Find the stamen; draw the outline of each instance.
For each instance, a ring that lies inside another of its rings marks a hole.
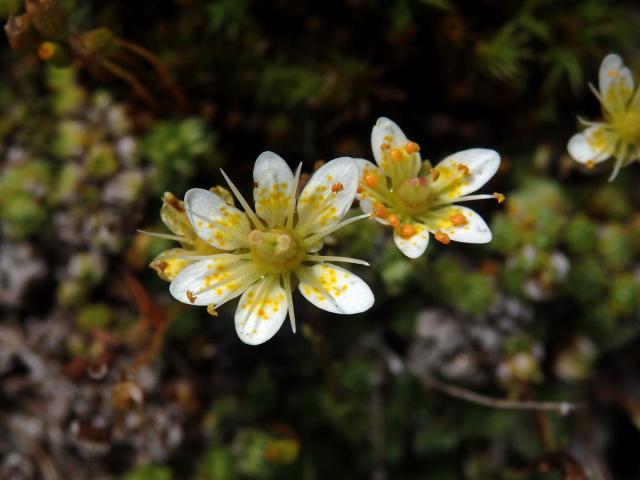
[[[310,261],[321,262],[328,261],[348,263],[366,266],[370,266],[370,264],[363,260],[348,257],[336,256],[314,255],[308,255],[310,254],[304,256],[304,261]]]
[[[458,170],[462,172],[464,176],[465,176],[469,175],[470,171],[468,166],[464,164],[459,164],[457,168]]]
[[[390,155],[393,161],[400,161],[402,158],[402,153],[397,149],[391,149],[390,151]]]
[[[388,219],[390,225],[395,228],[399,226],[400,225],[400,221],[398,217],[395,215],[390,215]]]
[[[374,216],[381,218],[385,218],[389,215],[385,207],[382,203],[375,203],[372,208],[372,213],[373,211]]]
[[[304,243],[307,248],[312,245],[313,245],[319,240],[339,229],[347,225],[355,222],[362,219],[370,217],[370,214],[363,214],[342,221],[335,224],[331,226],[327,227],[312,235],[304,239]]]
[[[445,233],[441,231],[437,231],[434,236],[435,239],[439,242],[447,246],[450,242],[450,237]]]
[[[410,141],[404,147],[407,153],[412,154],[414,154],[420,151],[420,148],[418,144],[414,142]]]
[[[506,199],[505,195],[495,192],[494,191],[493,196],[497,201],[499,204],[503,203]]]
[[[302,162],[300,162],[295,173],[292,189],[290,193],[291,202],[290,203],[290,208],[287,217],[286,221],[285,226],[291,228],[293,224],[293,218],[295,213],[296,207],[296,202],[297,192],[301,171],[302,166]]]
[[[400,226],[399,231],[400,236],[406,239],[411,238],[416,232],[414,227],[410,224],[404,224]]]
[[[432,182],[433,182],[437,181],[440,175],[440,171],[436,168],[432,168],[431,171]]]
[[[364,183],[370,188],[375,188],[378,183],[378,177],[370,173],[364,175]]]
[[[284,287],[286,298],[288,310],[289,317],[292,330],[295,335],[296,331],[296,322],[294,309],[292,295],[291,280],[290,273],[285,274],[287,275],[283,275]]]
[[[453,215],[448,219],[454,224],[454,225],[459,226],[467,224],[468,222],[467,218],[461,213],[457,213]]]
[[[614,68],[611,68],[607,73],[607,75],[611,78],[615,78],[618,74],[618,70]]]
[[[335,193],[337,193],[343,190],[344,188],[343,184],[339,182],[336,183],[331,186],[331,191]]]
[[[142,234],[147,235],[158,238],[173,240],[180,242],[191,243],[184,237],[176,235],[160,233],[152,232],[141,230],[137,230],[137,232]]]
[[[452,198],[450,199],[442,199],[432,204],[432,208],[459,202],[468,201],[472,201],[486,199],[497,199],[496,195],[482,194],[476,195],[470,195]]]
[[[192,304],[196,301],[197,297],[189,290],[187,290],[186,293],[186,295],[188,299]]]
[[[211,304],[207,306],[207,313],[212,316],[217,317],[218,317],[218,313],[215,308],[217,307],[213,304]]]
[[[263,229],[265,228],[261,220],[257,216],[253,210],[246,201],[242,195],[230,179],[221,168],[221,172],[225,180],[243,208],[256,227]]]

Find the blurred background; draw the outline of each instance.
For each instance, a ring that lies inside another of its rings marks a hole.
[[[598,119],[600,105],[589,89],[604,55],[616,51],[639,73],[640,8],[634,0],[353,0],[320,2],[237,0],[0,0],[0,15],[8,21],[0,59],[0,479],[240,480],[244,479],[633,480],[640,478],[640,166],[632,165],[607,184],[611,166],[586,171],[567,156],[565,143],[579,127],[577,116]],[[501,170],[484,190],[505,192],[507,202],[475,204],[491,226],[495,239],[488,245],[430,243],[427,254],[414,262],[403,257],[390,240],[389,232],[373,222],[360,222],[332,237],[328,250],[372,261],[372,268],[355,268],[377,295],[373,310],[356,316],[333,316],[302,301],[295,303],[300,331],[294,336],[286,324],[270,342],[255,348],[239,342],[233,324],[234,301],[215,317],[172,300],[166,284],[147,266],[154,256],[175,243],[138,234],[136,228],[168,233],[159,218],[162,192],[221,185],[220,166],[250,195],[252,163],[260,152],[271,149],[310,174],[319,161],[346,155],[371,159],[369,133],[379,115],[394,119],[432,162],[469,147],[491,147],[503,155]],[[452,386],[498,399],[575,402],[583,407],[568,414],[481,406],[450,395]]]

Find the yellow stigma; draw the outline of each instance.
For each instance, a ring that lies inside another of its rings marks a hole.
[[[292,230],[284,228],[275,228],[266,231],[254,230],[249,234],[250,247],[252,259],[255,265],[264,273],[279,274],[290,272],[299,266],[303,259],[305,254],[302,239]]]

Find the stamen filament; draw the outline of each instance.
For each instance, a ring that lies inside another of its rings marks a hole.
[[[291,203],[289,212],[288,212],[285,224],[285,227],[291,228],[293,224],[293,219],[295,212],[297,204],[297,190],[299,182],[301,171],[302,166],[302,162],[300,162],[296,170],[292,187],[292,190],[290,194]]]
[[[291,277],[290,273],[286,273],[288,274],[283,275],[284,287],[287,303],[289,317],[292,330],[295,335],[296,332],[296,324],[295,313],[293,304],[291,282]]]
[[[255,213],[239,191],[230,179],[222,169],[221,170],[222,174],[230,188],[242,206],[246,213],[257,228],[264,230],[265,226]]]
[[[312,235],[304,239],[304,243],[306,247],[308,247],[314,244],[319,240],[339,229],[347,225],[355,222],[362,219],[368,218],[372,215],[368,214],[363,214],[342,221],[335,224],[327,227]]]
[[[451,199],[446,199],[437,201],[432,204],[432,208],[440,206],[447,205],[454,203],[466,201],[471,201],[487,199],[492,199],[496,198],[492,195],[486,194],[480,194],[476,195],[470,195],[458,197]]]
[[[348,257],[336,256],[314,255],[305,255],[303,262],[304,261],[312,261],[319,262],[330,261],[348,263],[361,265],[366,266],[370,266],[370,264],[363,260]]]
[[[177,235],[168,234],[152,232],[138,229],[137,232],[154,237],[159,238],[178,241],[179,242],[188,243],[192,243],[184,237]]]

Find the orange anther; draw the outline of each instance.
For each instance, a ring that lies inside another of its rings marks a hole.
[[[186,293],[186,295],[189,301],[193,304],[197,298],[191,291],[187,290]]]
[[[413,236],[416,232],[414,226],[410,224],[404,224],[400,226],[399,231],[400,236],[404,238],[409,238]]]
[[[390,148],[390,144],[385,142],[384,141],[381,145],[381,149],[384,150],[386,150]]]
[[[468,221],[466,217],[461,213],[457,213],[455,214],[454,214],[449,218],[452,223],[457,226],[460,226],[465,224],[469,222]]]
[[[402,159],[402,153],[397,149],[392,149],[390,150],[390,154],[391,158],[395,161],[398,161]]]
[[[44,42],[39,45],[38,52],[37,51],[39,58],[46,61],[50,60],[54,57],[56,48],[52,42]]]
[[[365,190],[362,188],[363,187],[359,185],[357,188],[356,193],[361,193]]]
[[[618,70],[614,68],[611,68],[607,73],[609,77],[613,78],[617,76],[618,74]]]
[[[407,153],[412,154],[414,154],[420,151],[420,148],[418,144],[414,142],[410,141],[404,147]]]
[[[343,190],[344,188],[343,184],[339,182],[336,183],[331,186],[331,191],[335,193],[337,193]]]
[[[399,226],[400,225],[400,221],[399,218],[395,215],[390,215],[388,218],[389,224],[393,227],[395,228]]]
[[[432,168],[431,171],[431,175],[433,183],[434,182],[438,179],[440,175],[440,171],[436,168]]]
[[[447,246],[450,242],[450,237],[445,233],[441,231],[437,231],[434,236],[437,241]]]
[[[367,186],[371,188],[375,188],[377,186],[378,180],[376,176],[370,173],[364,175],[364,182]]]
[[[459,164],[457,168],[457,169],[463,173],[463,175],[467,175],[471,172],[470,171],[467,165],[463,164]]]
[[[372,211],[375,216],[381,218],[385,218],[389,215],[385,207],[382,203],[375,203],[372,208]]]
[[[495,192],[492,194],[499,204],[503,203],[506,199],[505,195]]]
[[[596,163],[592,160],[588,160],[586,163],[586,167],[590,169],[594,168],[595,164]]]

